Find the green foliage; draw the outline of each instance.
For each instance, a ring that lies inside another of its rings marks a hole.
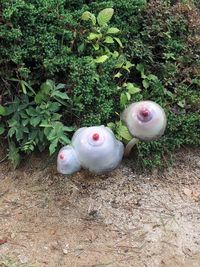
[[[138,154],[145,166],[151,167],[161,165],[166,154],[184,145],[199,145],[200,135],[199,123],[200,119],[200,59],[199,32],[200,28],[199,1],[127,0],[104,1],[76,0],[72,1],[60,0],[9,0],[0,2],[0,118],[0,135],[8,140],[9,146],[9,158],[16,167],[20,159],[19,154],[30,153],[36,149],[42,150],[48,146],[51,153],[55,152],[58,144],[68,144],[74,129],[83,126],[107,124],[113,129],[117,137],[126,143],[130,140],[130,136],[126,128],[119,119],[120,112],[130,103],[144,99],[150,99],[160,104],[166,111],[168,118],[168,124],[166,134],[160,140],[148,143],[142,142],[138,143]]]

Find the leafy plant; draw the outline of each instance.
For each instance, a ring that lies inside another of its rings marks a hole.
[[[72,133],[72,128],[110,123],[118,138],[127,143],[127,131],[119,118],[120,112],[132,102],[149,99],[158,103],[165,109],[168,119],[168,125],[166,133],[160,140],[149,143],[139,142],[138,147],[138,155],[145,166],[152,167],[158,166],[165,162],[166,154],[184,145],[199,146],[200,134],[198,125],[200,118],[199,88],[200,84],[199,61],[200,48],[198,39],[199,27],[199,1],[126,0],[110,0],[100,1],[76,0],[72,1],[56,0],[47,1],[37,0],[26,1],[16,0],[1,1],[0,46],[0,136],[10,144],[10,151],[17,151],[8,154],[11,159],[14,153],[17,159],[13,162],[18,162],[18,154],[29,153],[34,150],[51,146],[51,154],[59,143],[66,144]]]
[[[61,121],[62,116],[59,112],[61,109],[62,104],[67,104],[63,101],[69,98],[64,92],[59,91],[66,86],[59,84],[56,86],[51,80],[48,80],[41,85],[40,89],[36,95],[34,93],[34,100],[30,102],[30,98],[25,94],[19,97],[15,97],[14,101],[2,109],[5,110],[4,115],[10,117],[4,124],[4,128],[2,129],[8,128],[7,136],[9,141],[9,158],[16,168],[20,162],[20,152],[29,153],[33,152],[37,148],[41,151],[45,149],[49,143],[49,148],[50,154],[53,154],[56,150],[59,143],[64,145],[70,143],[70,139],[66,135],[74,130],[74,127],[66,127]]]

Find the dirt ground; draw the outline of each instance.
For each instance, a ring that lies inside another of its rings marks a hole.
[[[18,266],[51,267],[132,267],[200,267],[200,149],[193,150],[185,149],[174,155],[174,164],[162,173],[145,174],[134,170],[134,162],[127,160],[123,162],[119,168],[108,175],[98,177],[90,174],[86,171],[82,171],[75,175],[68,177],[57,174],[55,163],[51,164],[48,168],[42,169],[43,162],[40,157],[28,159],[19,170],[13,171],[8,162],[0,163],[0,267]],[[11,264],[10,259],[15,263]]]

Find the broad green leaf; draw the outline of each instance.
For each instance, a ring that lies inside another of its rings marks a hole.
[[[1,135],[5,132],[5,128],[4,127],[0,127],[0,135]]]
[[[98,51],[100,47],[98,43],[92,45],[95,50]]]
[[[133,64],[129,61],[124,62],[126,63],[125,66],[122,67],[127,70],[128,72],[130,68],[134,66],[134,64]]]
[[[133,138],[129,132],[126,126],[125,126],[121,124],[121,126],[120,124],[117,130],[117,134],[127,141],[129,141]]]
[[[135,86],[135,85],[131,83],[127,83],[126,86],[127,89],[130,94],[134,94],[139,92],[142,90],[140,88]]]
[[[81,18],[82,20],[87,21],[89,20],[92,14],[93,13],[88,12],[90,11],[86,11],[82,14]]]
[[[123,107],[127,104],[127,97],[125,93],[122,93],[120,97],[120,106]]]
[[[142,81],[142,83],[145,89],[147,89],[149,86],[149,81],[145,79],[145,80]]]
[[[94,26],[96,23],[96,19],[95,15],[91,13],[88,11],[87,11],[83,13],[81,19],[82,17],[82,20],[86,21],[91,20]]]
[[[38,113],[36,109],[32,107],[30,107],[26,109],[26,113],[30,116],[32,117],[37,116],[38,116]]]
[[[116,34],[120,32],[120,30],[118,28],[112,27],[108,29],[107,34]]]
[[[137,64],[136,68],[140,73],[144,73],[144,66],[141,62],[140,64]]]
[[[4,108],[1,104],[0,106],[0,116],[4,116],[6,113],[6,111],[5,106]]]
[[[49,96],[50,96],[50,92],[53,91],[53,90],[55,86],[53,81],[51,80],[47,80],[46,82],[42,84],[38,93],[36,94],[35,99],[36,104],[40,104],[43,100],[48,100]]]
[[[100,34],[92,33],[91,32],[87,38],[87,40],[91,40],[90,41],[101,38],[102,35]]]
[[[67,136],[63,135],[62,137],[61,135],[60,141],[61,141],[63,145],[70,144],[71,141],[70,140]]]
[[[119,52],[118,51],[114,51],[112,54],[112,55],[116,60],[119,56]]]
[[[48,80],[42,84],[40,88],[40,89],[43,93],[48,95],[50,91],[52,91],[54,87],[54,82],[52,80]]]
[[[114,38],[121,48],[123,48],[124,47],[121,41],[118,37],[114,37]]]
[[[50,156],[51,155],[54,153],[55,153],[57,145],[58,145],[58,140],[56,137],[51,143],[49,147]]]
[[[67,132],[71,132],[75,130],[74,127],[69,127],[65,126],[64,125],[63,130]]]
[[[119,72],[113,76],[115,77],[113,78],[119,78],[123,75]]]
[[[130,93],[128,92],[126,92],[127,100],[130,101],[131,97]]]
[[[183,100],[182,100],[177,103],[179,107],[184,108],[185,108],[186,103],[185,99]]]
[[[98,24],[101,26],[105,26],[111,19],[114,13],[114,9],[112,8],[105,8],[107,9],[102,9],[104,10],[100,11],[97,17]]]
[[[78,52],[81,53],[85,50],[85,44],[83,42],[82,44],[78,46]]]
[[[151,74],[150,73],[147,77],[148,80],[157,81],[158,80],[157,76]]]
[[[41,118],[39,117],[31,117],[30,122],[31,125],[35,127],[35,126],[39,125],[39,124],[41,120]]]
[[[126,60],[124,56],[122,55],[121,54],[117,60],[116,66],[114,67],[118,68],[121,68],[125,62]]]
[[[60,83],[56,85],[56,89],[58,90],[63,89],[67,86],[64,84]]]
[[[69,99],[68,95],[66,93],[58,91],[54,91],[51,95],[51,97],[56,97],[60,98],[64,100]]]
[[[95,59],[94,62],[97,63],[104,63],[108,58],[108,56],[106,55],[102,55],[104,56],[101,56]]]
[[[108,36],[107,36],[104,41],[104,43],[114,43],[114,41],[112,37]]]

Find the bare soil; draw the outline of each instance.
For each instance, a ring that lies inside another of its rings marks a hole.
[[[166,169],[163,173],[155,172],[151,174],[144,173],[134,170],[134,162],[130,160],[125,160],[118,169],[108,175],[100,176],[95,176],[83,170],[75,175],[67,177],[57,173],[55,163],[50,164],[47,169],[42,169],[44,162],[45,154],[27,160],[20,169],[14,171],[8,162],[0,163],[0,266],[11,267],[4,259],[9,258],[22,265],[38,267],[107,267],[200,267],[200,149],[192,150],[187,149],[177,152],[174,157],[174,165]]]

